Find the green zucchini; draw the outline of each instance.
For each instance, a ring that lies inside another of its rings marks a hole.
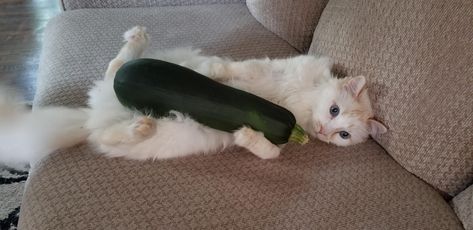
[[[268,140],[275,144],[283,144],[288,142],[289,140],[304,144],[308,141],[308,136],[300,126],[296,124],[295,117],[291,112],[284,108],[252,94],[224,85],[185,67],[159,60],[151,59],[138,59],[125,63],[117,72],[114,82],[114,89],[119,102],[129,108],[134,109],[157,118],[167,116],[172,109],[188,115],[198,122],[212,128],[228,132],[232,132],[244,126],[248,126],[257,131],[261,131]]]

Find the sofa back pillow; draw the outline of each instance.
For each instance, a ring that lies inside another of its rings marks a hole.
[[[226,4],[239,3],[244,4],[244,0],[131,0],[68,0],[60,0],[63,10],[70,10],[88,8],[128,8],[132,7],[134,8],[141,7],[153,7],[176,6],[202,5],[205,4]]]
[[[246,3],[253,16],[265,27],[285,40],[301,52],[307,51],[309,47],[315,27],[324,8],[328,1],[328,0],[275,0],[247,0]]]
[[[377,117],[389,127],[388,133],[375,138],[403,167],[442,191],[452,195],[457,194],[473,181],[473,2],[469,0],[442,1],[438,0],[421,0],[417,1],[405,0],[392,1],[386,0],[331,0],[326,7],[315,31],[309,53],[334,57],[337,68],[342,75],[365,75],[368,81],[374,109],[377,113]]]

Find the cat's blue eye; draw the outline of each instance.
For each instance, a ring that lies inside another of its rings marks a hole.
[[[349,133],[345,131],[341,131],[340,133],[339,131],[339,134],[342,139],[346,139],[350,138],[350,134]]]
[[[332,105],[330,108],[330,115],[331,113],[332,117],[335,117],[339,114],[340,110],[338,106],[339,105]]]

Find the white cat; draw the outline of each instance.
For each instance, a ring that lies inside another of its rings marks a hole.
[[[48,108],[38,109],[30,113],[17,110],[16,116],[12,116],[16,122],[7,122],[9,129],[22,134],[14,138],[7,134],[1,140],[0,155],[13,154],[18,153],[17,147],[25,146],[20,158],[45,155],[57,149],[66,147],[81,142],[88,136],[87,140],[98,148],[99,152],[112,157],[124,157],[132,159],[163,159],[199,153],[216,152],[232,145],[244,147],[262,159],[270,159],[278,156],[282,146],[276,146],[266,139],[263,134],[248,127],[242,127],[232,133],[216,130],[200,124],[189,117],[176,111],[172,112],[175,116],[156,119],[125,108],[118,102],[113,89],[113,79],[117,70],[126,62],[140,57],[148,44],[148,35],[143,27],[136,26],[124,34],[126,43],[115,59],[110,62],[104,79],[97,82],[89,94],[89,109]],[[326,142],[341,146],[353,145],[365,141],[370,135],[374,136],[386,132],[385,126],[373,119],[373,114],[363,76],[340,79],[333,77],[330,71],[331,63],[329,59],[305,55],[284,59],[256,59],[241,61],[234,61],[213,56],[203,56],[199,50],[183,49],[175,49],[161,52],[152,58],[159,59],[185,66],[224,84],[252,93],[287,108],[295,115],[297,122],[313,137]],[[14,104],[5,100],[3,108],[0,100],[0,111],[13,108]],[[35,131],[23,129],[17,127],[36,127]],[[12,143],[19,143],[7,149]]]

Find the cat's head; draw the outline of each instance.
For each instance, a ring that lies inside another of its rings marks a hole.
[[[376,136],[387,131],[386,127],[379,122],[373,119],[373,114],[370,101],[367,90],[365,86],[366,82],[365,77],[361,76],[338,79],[334,78],[319,88],[322,100],[317,101],[316,105],[312,108],[312,122],[309,122],[311,126],[308,131],[314,137],[322,141],[340,146],[347,146],[363,142],[370,136]]]

